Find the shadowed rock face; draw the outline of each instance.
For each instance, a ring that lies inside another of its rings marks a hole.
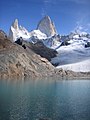
[[[48,37],[51,36],[55,35],[57,33],[55,27],[54,23],[52,22],[49,16],[45,16],[39,23],[37,27],[37,29],[38,29],[42,32],[46,34]]]
[[[30,47],[35,53],[40,55],[40,56],[45,58],[50,61],[51,61],[51,58],[53,58],[57,56],[57,51],[53,49],[48,48],[43,44],[44,43],[40,41],[35,44],[32,44]]]
[[[33,51],[37,54],[44,58],[45,58],[50,61],[52,60],[50,59],[56,57],[57,53],[57,51],[53,49],[51,49],[45,46],[42,41],[38,41],[38,42],[34,44],[29,42],[24,41],[22,38],[20,38],[16,41],[14,42],[20,45],[25,49],[27,48],[27,47]]]
[[[32,78],[35,77],[50,76],[52,75],[54,71],[54,67],[51,64],[47,59],[43,58],[36,54],[29,48],[28,47],[25,49],[19,45],[15,44],[17,43],[13,43],[8,39],[3,37],[1,38],[0,39],[0,78],[15,78],[13,77],[17,78],[19,77],[23,78],[27,77],[27,76]],[[1,37],[1,33],[0,35]]]

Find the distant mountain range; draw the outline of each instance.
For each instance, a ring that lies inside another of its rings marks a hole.
[[[14,41],[13,42],[17,40],[17,39],[21,37],[24,39],[22,40],[28,41],[35,44],[36,43],[39,41],[42,41],[45,46],[56,50],[58,52],[57,57],[53,58],[51,61],[51,63],[57,66],[57,68],[62,68],[66,70],[72,70],[76,72],[86,72],[90,71],[90,34],[85,32],[82,32],[79,30],[78,29],[74,31],[67,35],[61,36],[63,35],[59,35],[57,31],[53,22],[52,21],[49,16],[45,16],[45,17],[41,19],[37,26],[36,30],[29,32],[23,27],[18,25],[18,20],[16,19],[12,25],[10,29],[9,36],[10,39]]]
[[[59,35],[56,29],[54,24],[50,18],[49,16],[45,16],[45,17],[41,19],[36,28],[36,29],[29,32],[25,27],[19,26],[17,18],[10,27],[9,35],[7,36],[4,31],[0,30],[0,78],[6,78],[10,77],[12,78],[16,76],[17,77],[44,77],[50,76],[69,77],[89,77],[90,79],[90,34],[85,32],[82,32],[78,29],[71,33],[67,35]]]

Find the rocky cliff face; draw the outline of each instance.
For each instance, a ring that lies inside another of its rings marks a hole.
[[[39,23],[37,27],[37,29],[38,29],[42,32],[46,34],[48,37],[51,36],[55,35],[57,33],[55,27],[54,23],[52,22],[49,16],[45,16]]]
[[[36,54],[29,48],[27,47],[25,50],[24,48],[20,46],[15,43],[13,43],[8,39],[3,37],[1,38],[0,36],[0,78],[14,78],[23,77],[23,78],[27,77],[27,76],[32,78],[35,77],[50,76],[54,73],[54,69],[55,69],[47,59],[43,58]]]
[[[15,20],[12,25],[13,28],[17,30],[19,29],[18,23],[18,19],[15,19]]]
[[[53,49],[46,47],[42,41],[38,41],[34,44],[30,42],[25,41],[21,38],[20,38],[16,41],[14,42],[20,45],[25,49],[28,48],[35,52],[37,54],[44,58],[45,58],[49,61],[51,61],[51,58],[53,58],[57,56],[57,51]]]

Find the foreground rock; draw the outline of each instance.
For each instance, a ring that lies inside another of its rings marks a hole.
[[[36,54],[30,49],[28,48],[24,49],[24,48],[16,44],[11,42],[11,41],[6,38],[0,38],[0,78],[6,78],[11,77],[9,78],[18,77],[34,77],[51,76],[54,72],[54,68],[51,64],[47,59],[43,58]]]
[[[67,79],[72,79],[85,78],[90,78],[90,72],[75,72],[68,70],[59,69],[55,69],[55,73],[54,73],[57,77]]]

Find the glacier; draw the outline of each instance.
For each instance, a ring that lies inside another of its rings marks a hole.
[[[71,70],[75,72],[89,72],[90,70],[90,47],[85,47],[85,46],[89,41],[90,43],[90,36],[88,37],[87,38],[87,34],[83,32],[82,33],[74,34],[72,36],[73,37],[68,40],[68,43],[70,43],[70,45],[64,46],[60,46],[57,50],[58,54],[57,57],[53,58],[52,57],[51,63],[56,64],[57,64],[57,67],[55,68],[59,68],[57,69],[61,68],[65,70]],[[71,35],[69,36],[71,37]]]

